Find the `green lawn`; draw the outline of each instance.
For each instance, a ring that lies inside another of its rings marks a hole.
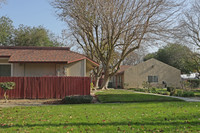
[[[195,96],[200,97],[200,89],[197,89],[193,91],[195,95]]]
[[[95,94],[98,96],[98,100],[103,103],[107,103],[120,102],[151,102],[155,101],[153,102],[170,101],[182,101],[179,99],[168,97],[160,96],[145,94],[136,93],[132,91],[124,90],[107,90],[103,91],[100,91]]]
[[[200,93],[198,92],[196,93],[194,93],[196,97],[200,97]]]
[[[137,132],[141,133],[148,132],[167,132],[165,133],[174,132],[174,133],[181,132],[200,132],[200,102],[191,102],[175,101],[165,102],[160,100],[156,102],[146,102],[124,103],[115,103],[93,104],[67,105],[54,105],[50,106],[28,107],[0,108],[0,132],[63,132],[68,133],[75,132],[85,132],[83,133],[92,132],[109,132],[113,133],[118,132],[124,132],[131,133]],[[120,95],[114,95],[119,96],[124,95],[121,93],[127,93],[119,91],[110,92],[112,91],[100,92],[98,93],[120,93]],[[147,99],[147,95],[142,95],[146,101]],[[139,98],[141,102],[142,97],[140,95]],[[138,96],[133,93],[132,96]],[[154,97],[154,100],[160,98]],[[131,97],[126,97],[129,99]]]

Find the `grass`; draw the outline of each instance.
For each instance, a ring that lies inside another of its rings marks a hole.
[[[151,102],[155,101],[153,102],[168,101],[182,101],[179,99],[168,97],[153,95],[146,94],[136,93],[132,91],[122,90],[104,90],[106,91],[101,91],[96,93],[97,97],[98,95],[98,100],[103,103],[107,103],[120,102]]]
[[[130,88],[127,90],[133,90],[134,91],[141,92],[152,93],[157,94],[168,95],[171,93],[169,92],[168,92],[166,88],[148,88],[150,89],[144,88]]]
[[[200,92],[195,92],[197,93],[194,93],[196,97],[200,97]]]
[[[128,101],[132,100],[130,96],[134,96],[137,101],[142,101],[143,96],[143,102],[127,103],[115,103],[93,104],[60,105],[30,107],[0,108],[0,132],[44,132],[67,132],[65,133],[80,132],[86,133],[95,132],[104,132],[108,133],[119,132],[136,132],[140,133],[149,132],[164,132],[168,133],[187,132],[200,132],[200,102],[194,102],[172,101],[177,99],[164,99],[167,100],[172,100],[169,102],[165,102],[164,100],[160,100],[164,97],[148,97],[151,95],[138,95],[129,91],[117,90],[108,91],[98,92],[99,97],[107,94],[107,96],[113,96],[109,99],[115,99],[113,95],[115,95],[115,97],[122,98],[122,101]],[[153,102],[148,100],[153,99]],[[159,101],[155,102],[156,98]]]
[[[194,93],[196,97],[200,97],[200,89],[195,89],[197,90],[193,90]]]
[[[129,88],[129,90],[132,90],[138,92],[143,92],[152,93],[165,95],[169,95],[171,93],[166,90],[168,89],[163,88],[152,88],[154,89],[150,88],[148,91],[148,89],[138,88]],[[192,95],[191,94],[187,97],[194,97],[195,96],[196,97],[200,97],[200,89],[193,89],[191,90],[187,93],[194,92],[194,96],[190,96]],[[177,89],[177,91],[182,91],[182,89]],[[184,97],[183,95],[182,97]],[[184,96],[186,97],[188,96]]]
[[[0,132],[66,132],[144,132],[200,132],[200,103],[176,102],[144,102],[142,103],[127,103],[121,104],[117,103],[111,104],[92,104],[70,105],[47,106],[35,107],[26,107],[4,108],[0,108]]]

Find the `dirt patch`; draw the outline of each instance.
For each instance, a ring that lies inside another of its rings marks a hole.
[[[64,104],[64,101],[61,99],[33,99],[35,100],[31,99],[16,99],[8,100],[7,104],[6,102],[5,104],[5,100],[1,99],[0,102],[0,108],[3,107],[1,108],[8,107],[23,106],[40,106],[51,105],[55,105]],[[93,94],[93,99],[92,103],[99,103],[96,96],[94,95]]]
[[[20,99],[8,100],[8,102],[6,103],[4,102],[6,101],[1,99],[0,102],[0,107],[8,107],[23,106],[40,106],[52,104],[59,104],[61,103],[61,99],[40,99],[34,100],[36,99],[32,100],[34,99]]]

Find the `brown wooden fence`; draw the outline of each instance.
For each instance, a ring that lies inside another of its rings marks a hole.
[[[11,82],[11,81],[16,83],[15,89],[11,90],[8,90],[9,99],[41,99],[64,98],[65,96],[76,95],[90,95],[90,78],[88,77],[0,77],[0,82]],[[3,91],[4,90],[0,89],[0,97],[2,100],[3,96]]]

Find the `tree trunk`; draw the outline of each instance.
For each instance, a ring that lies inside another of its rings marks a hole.
[[[98,87],[99,89],[99,83],[100,77],[96,76],[95,79],[95,83],[94,85],[95,91]]]
[[[5,103],[7,103],[7,99],[6,90],[4,93]]]
[[[102,90],[107,89],[108,89],[109,78],[111,78],[107,75],[104,76],[103,84],[102,82],[101,88]]]

